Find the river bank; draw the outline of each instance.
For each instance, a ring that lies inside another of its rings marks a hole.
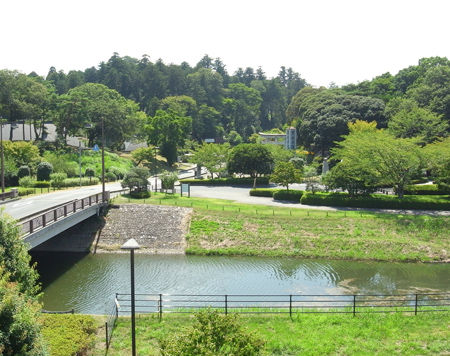
[[[114,200],[115,204],[153,204],[193,208],[193,213],[188,234],[186,238],[186,253],[198,255],[282,256],[359,260],[417,262],[449,262],[449,245],[450,217],[441,216],[437,217],[414,215],[390,214],[356,211],[343,211],[333,212],[317,210],[305,210],[246,204],[217,199],[197,198],[186,198],[175,195],[157,194],[146,200],[135,200],[120,196]]]

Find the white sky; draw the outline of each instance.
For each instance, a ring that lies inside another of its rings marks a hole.
[[[444,0],[184,0],[121,0],[0,0],[0,69],[15,69],[25,73],[33,71],[45,76],[50,66],[67,71],[72,69],[83,70],[107,60],[115,52],[140,59],[143,54],[148,54],[153,62],[160,58],[166,63],[180,64],[184,60],[194,66],[204,54],[221,58],[231,75],[239,67],[262,67],[269,77],[276,76],[281,65],[290,66],[311,84],[327,86],[332,81],[339,85],[366,80],[386,72],[397,73],[400,69],[416,64],[420,58],[434,56],[450,57],[450,0]]]

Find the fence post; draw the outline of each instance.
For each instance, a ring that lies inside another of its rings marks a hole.
[[[162,307],[163,309],[162,300],[162,294],[159,294],[159,319],[161,322],[162,318]]]
[[[74,201],[73,204],[73,211],[75,214],[76,210],[76,201]]]
[[[34,219],[30,220],[30,234],[33,233],[33,220]]]
[[[42,216],[42,222],[44,228],[46,225],[46,215],[45,212]]]
[[[226,296],[225,294],[225,315],[227,315],[228,311],[227,294]]]
[[[292,295],[288,296],[290,297],[289,304],[289,310],[290,318],[292,318]]]
[[[415,310],[414,314],[417,315],[418,305],[418,294],[415,294]]]
[[[54,212],[54,220],[56,223],[57,219],[57,209],[55,209]]]
[[[64,215],[66,218],[67,214],[67,205],[65,205],[64,208]]]
[[[106,343],[106,348],[108,351],[109,347],[108,332],[108,324],[109,323],[105,322],[105,331],[106,341],[105,339]]]
[[[356,295],[353,295],[353,316],[355,316],[356,312]]]
[[[81,208],[83,211],[84,207],[84,199],[82,199],[81,202]]]

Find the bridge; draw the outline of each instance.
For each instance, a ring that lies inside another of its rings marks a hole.
[[[27,244],[30,250],[73,226],[94,215],[99,215],[101,208],[105,206],[108,202],[110,197],[110,192],[106,191],[104,197],[102,193],[97,193],[93,195],[61,204],[45,210],[20,218],[18,222],[22,238]]]

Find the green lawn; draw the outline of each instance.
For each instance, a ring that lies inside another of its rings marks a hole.
[[[154,194],[151,198],[145,200],[145,204],[166,204],[193,207],[194,211],[187,240],[188,244],[186,252],[192,254],[284,256],[296,256],[300,257],[392,261],[448,261],[450,221],[450,217],[439,217],[387,214],[351,211],[329,212],[325,211],[282,208],[259,205],[251,205],[216,199],[192,198],[183,198],[174,195]],[[144,203],[144,200],[134,200],[119,196],[114,203]]]
[[[361,314],[354,317],[350,314],[295,314],[292,320],[287,316],[244,316],[240,318],[244,327],[254,332],[265,341],[263,355],[373,355],[377,354],[382,355],[442,355],[450,353],[450,334],[448,326],[450,321],[449,313],[429,313],[417,315],[395,313],[397,314]],[[137,325],[137,355],[159,355],[159,340],[167,336],[178,332],[192,323],[192,316],[170,314],[164,316],[162,322],[152,316],[140,316],[136,319]],[[114,331],[112,342],[108,355],[112,356],[131,355],[130,318],[120,318]],[[101,350],[97,350],[94,355],[104,355]]]

